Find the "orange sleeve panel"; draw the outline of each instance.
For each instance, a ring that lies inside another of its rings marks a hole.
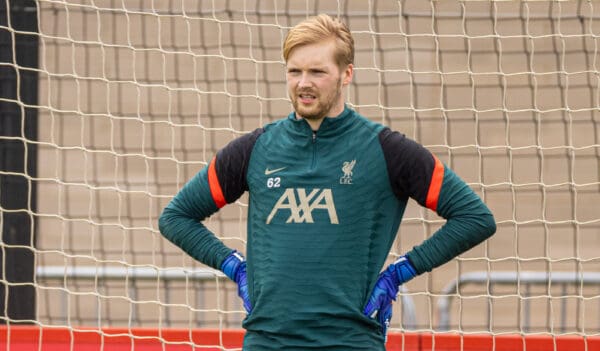
[[[443,182],[444,174],[444,166],[442,162],[434,155],[432,155],[435,163],[427,195],[426,202],[426,207],[436,212],[439,196]]]
[[[217,174],[215,165],[216,163],[216,157],[211,160],[209,166],[208,173],[208,177],[209,185],[212,197],[215,203],[218,208],[222,208],[226,203],[226,202]]]
[[[397,198],[404,201],[409,197],[414,199],[422,206],[437,212],[438,202],[446,172],[444,164],[432,153],[420,144],[400,133],[386,127],[378,134],[387,166],[392,188]]]

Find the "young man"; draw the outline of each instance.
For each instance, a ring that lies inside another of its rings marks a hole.
[[[238,290],[248,314],[243,323],[245,329],[244,350],[384,350],[385,338],[394,300],[401,284],[448,261],[483,241],[494,233],[496,228],[493,216],[477,195],[456,175],[425,148],[402,135],[363,117],[345,105],[345,87],[352,82],[354,49],[352,35],[344,24],[326,15],[321,15],[302,22],[290,30],[284,43],[283,54],[286,63],[288,91],[294,110],[289,116],[234,140],[216,154],[210,164],[185,185],[166,208],[159,221],[162,234],[196,259],[223,272],[238,284]],[[445,224],[432,236],[381,271],[396,236],[409,196],[446,219]],[[238,199],[245,191],[249,191],[247,260],[239,253],[227,247],[200,222],[221,207]]]

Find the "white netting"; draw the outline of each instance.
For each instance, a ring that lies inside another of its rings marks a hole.
[[[592,2],[448,2],[351,0],[277,1],[140,1],[111,0],[39,1],[37,7],[39,22],[39,102],[36,107],[39,118],[39,156],[37,177],[29,177],[38,187],[38,209],[24,209],[37,219],[36,267],[92,267],[97,270],[88,280],[62,273],[40,275],[36,280],[38,322],[51,325],[201,326],[237,329],[244,314],[231,283],[211,274],[195,282],[189,274],[157,277],[156,271],[171,268],[181,271],[203,268],[161,237],[156,219],[175,192],[204,165],[218,149],[233,138],[290,113],[280,44],[288,28],[307,16],[323,12],[342,17],[352,29],[357,44],[355,80],[349,90],[349,103],[364,115],[401,131],[430,148],[484,198],[498,221],[498,232],[491,240],[450,263],[407,284],[406,297],[415,303],[416,320],[401,320],[397,311],[391,327],[413,327],[419,330],[438,330],[440,298],[452,295],[449,328],[465,331],[514,332],[599,332],[600,283],[577,280],[564,286],[549,282],[531,287],[522,275],[508,285],[495,285],[491,278],[447,292],[442,289],[463,273],[507,271],[548,273],[575,272],[577,276],[600,271],[600,151],[598,51],[598,6]],[[444,222],[411,202],[392,256],[401,254],[430,235]],[[231,246],[244,250],[246,197],[212,217],[208,225]],[[103,280],[106,268],[124,272],[123,278]],[[15,32],[8,25],[0,30]]]

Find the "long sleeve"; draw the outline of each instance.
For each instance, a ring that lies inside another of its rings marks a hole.
[[[179,247],[195,259],[211,267],[219,269],[223,260],[233,250],[226,246],[209,230],[202,224],[203,220],[216,212],[218,208],[212,196],[208,178],[209,166],[202,170],[188,182],[184,186],[165,208],[159,219],[159,229],[162,235]]]
[[[444,166],[444,174],[437,205],[436,212],[441,216],[446,219],[446,223],[428,239],[408,252],[407,255],[419,274],[428,271],[447,262],[482,242],[495,233],[496,225],[492,214],[488,208],[474,192],[450,169]]]
[[[397,197],[403,201],[409,197],[446,219],[446,223],[428,239],[408,252],[407,256],[416,269],[418,274],[428,271],[445,263],[480,243],[495,233],[496,226],[492,213],[476,194],[469,188],[467,184],[428,150],[419,144],[399,133],[386,128],[380,134],[380,140],[387,164],[391,185]]]
[[[195,259],[216,269],[220,269],[222,262],[233,250],[224,245],[215,235],[202,224],[203,220],[216,212],[222,207],[237,200],[248,188],[246,177],[251,155],[255,142],[265,129],[259,128],[232,141],[217,153],[208,166],[203,169],[188,182],[182,188],[164,210],[159,220],[159,231],[168,239]]]

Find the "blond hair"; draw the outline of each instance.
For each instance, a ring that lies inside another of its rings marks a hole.
[[[333,18],[326,14],[322,14],[317,16],[311,17],[299,23],[290,30],[287,34],[283,44],[283,57],[286,63],[293,48],[305,45],[312,44],[330,39],[336,39],[336,49],[334,55],[334,59],[338,66],[341,67],[353,63],[354,59],[354,40],[348,27],[341,20]]]

